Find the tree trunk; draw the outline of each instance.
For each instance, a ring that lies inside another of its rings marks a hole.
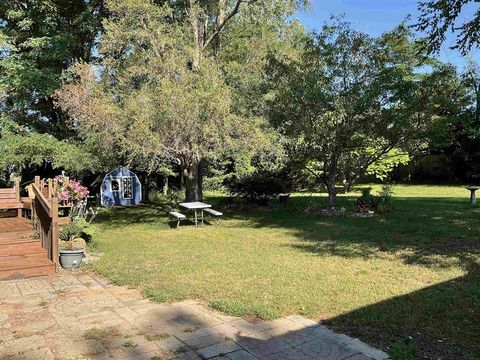
[[[227,4],[227,0],[218,0],[218,13],[216,26],[217,28],[224,22],[225,18]],[[215,57],[218,57],[219,52],[221,44],[221,35],[223,34],[219,33],[217,37],[214,44],[214,53]]]
[[[196,173],[197,175],[197,191],[198,199],[199,201],[203,201],[203,177],[205,165],[205,160],[203,159],[198,163],[197,168],[198,168]]]
[[[192,67],[194,71],[198,71],[200,64],[200,60],[202,55],[202,51],[205,33],[204,35],[204,31],[205,32],[200,22],[199,17],[199,13],[200,9],[199,9],[197,4],[194,0],[190,0],[190,20],[193,32],[194,41],[195,45],[195,49],[192,61]]]
[[[188,202],[199,201],[203,201],[202,190],[203,181],[201,171],[202,173],[202,168],[200,165],[200,161],[192,164],[184,169],[183,174],[185,185],[185,200]]]
[[[335,208],[336,206],[336,190],[335,186],[336,182],[336,171],[330,171],[327,177],[326,182],[327,189],[328,193],[328,207],[331,208]]]
[[[168,195],[169,183],[169,177],[168,175],[164,175],[163,180],[164,181],[163,188],[163,194],[164,196]]]

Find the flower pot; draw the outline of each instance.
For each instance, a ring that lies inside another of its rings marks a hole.
[[[72,270],[79,268],[81,264],[83,257],[85,249],[63,250],[62,248],[60,251],[59,249],[60,259],[60,263],[63,269]]]

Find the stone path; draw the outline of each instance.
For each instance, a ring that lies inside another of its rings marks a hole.
[[[156,360],[161,359],[192,360],[197,359],[236,360],[267,359],[272,360],[292,359],[351,360],[384,359],[388,357],[385,353],[371,348],[358,340],[333,332],[313,321],[300,316],[292,316],[272,321],[249,322],[241,318],[226,316],[211,310],[195,301],[187,301],[171,304],[155,304],[143,298],[139,291],[111,285],[104,279],[92,274],[82,273],[61,273],[53,277],[16,281],[0,282],[0,359],[10,360],[91,359],[105,360],[109,359]]]

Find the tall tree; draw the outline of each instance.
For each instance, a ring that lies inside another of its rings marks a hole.
[[[96,72],[87,64],[79,64],[71,69],[71,82],[64,85],[57,94],[59,105],[77,121],[81,127],[92,133],[101,134],[127,158],[150,162],[155,169],[166,160],[175,162],[182,170],[186,184],[186,200],[196,200],[202,195],[198,193],[198,166],[203,159],[219,158],[227,150],[244,147],[260,148],[265,135],[258,122],[245,121],[232,113],[230,103],[230,88],[226,85],[223,74],[217,62],[210,56],[198,56],[198,44],[190,35],[190,23],[171,23],[172,8],[160,7],[147,1],[135,0],[131,1],[113,1],[109,3],[110,18],[104,22],[105,31],[101,38],[99,47],[100,61],[96,65]]]
[[[290,140],[290,155],[302,166],[314,175],[327,189],[329,196],[329,206],[334,207],[339,184],[348,189],[375,161],[388,160],[391,156],[399,157],[399,149],[406,151],[420,143],[423,134],[436,116],[440,116],[446,105],[438,101],[442,73],[435,68],[429,72],[422,72],[422,67],[435,64],[418,51],[422,48],[411,41],[409,30],[403,25],[377,39],[353,30],[348,23],[338,20],[318,34],[314,34],[305,46],[305,52],[300,61],[273,63],[271,71],[276,86],[273,90],[271,120]]]
[[[73,135],[71,123],[68,117],[59,109],[54,107],[52,95],[61,83],[62,72],[79,59],[90,60],[92,56],[92,48],[99,31],[103,7],[103,0],[3,0],[0,4],[0,110],[11,119],[18,123],[38,132],[51,134],[60,139]]]
[[[457,43],[450,48],[455,49],[459,49],[464,56],[473,48],[477,48],[480,43],[480,5],[478,0],[429,0],[427,1],[420,1],[418,7],[420,14],[418,22],[415,26],[418,31],[426,31],[428,35],[428,46],[429,52],[438,52],[448,33],[453,32],[457,34]],[[462,10],[469,7],[474,11],[473,17],[460,23],[458,21],[462,16]]]

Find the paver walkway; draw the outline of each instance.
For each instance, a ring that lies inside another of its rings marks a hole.
[[[313,321],[300,316],[292,316],[272,321],[250,322],[240,318],[226,316],[211,310],[196,301],[187,301],[171,304],[155,304],[142,297],[139,291],[111,285],[104,279],[92,274],[82,273],[61,273],[53,277],[4,282],[0,282],[0,359],[16,360],[125,359],[147,360],[170,359],[186,360],[191,359],[241,360],[260,359],[316,359],[329,360],[346,359],[351,360],[386,359],[387,355],[366,345],[358,340],[333,332]]]

